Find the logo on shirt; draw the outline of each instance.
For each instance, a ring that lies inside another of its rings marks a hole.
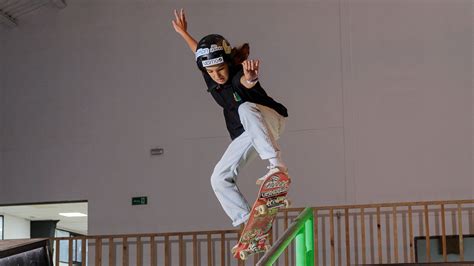
[[[233,93],[234,99],[237,103],[238,102],[242,100],[240,96],[237,92],[235,92]]]

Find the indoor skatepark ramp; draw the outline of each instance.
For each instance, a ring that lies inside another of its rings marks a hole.
[[[48,239],[34,239],[32,240],[8,240],[0,241],[0,266],[26,265],[43,266],[52,266],[53,264],[51,258],[49,243]]]

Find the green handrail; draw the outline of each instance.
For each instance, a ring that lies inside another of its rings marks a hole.
[[[296,259],[296,266],[314,266],[314,232],[313,225],[314,221],[313,210],[312,208],[305,208],[290,226],[270,249],[258,262],[256,266],[270,266],[276,261],[291,242],[295,239]]]

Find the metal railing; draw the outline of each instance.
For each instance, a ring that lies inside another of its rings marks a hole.
[[[314,266],[314,234],[313,225],[314,221],[312,208],[306,208],[295,220],[292,224],[283,234],[280,238],[260,260],[257,264],[257,266],[271,266],[281,255],[293,240],[295,240],[296,246],[296,266]]]

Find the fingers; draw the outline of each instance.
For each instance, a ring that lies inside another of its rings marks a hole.
[[[243,62],[242,63],[244,70],[251,71],[258,71],[260,62],[259,60],[246,60]]]
[[[172,23],[175,28],[178,26],[179,20],[178,14],[176,9],[175,8],[174,13],[175,19],[172,20]]]
[[[254,70],[257,71],[258,71],[259,67],[259,60],[255,60],[254,66]]]
[[[183,8],[182,7],[179,11],[175,9],[174,8],[175,24],[181,25],[184,25],[186,22],[185,13]]]
[[[174,15],[177,22],[179,19],[178,11],[175,9],[174,10]]]
[[[243,69],[245,77],[248,80],[253,80],[258,79],[259,69],[260,61],[258,60],[246,60],[242,62]]]

